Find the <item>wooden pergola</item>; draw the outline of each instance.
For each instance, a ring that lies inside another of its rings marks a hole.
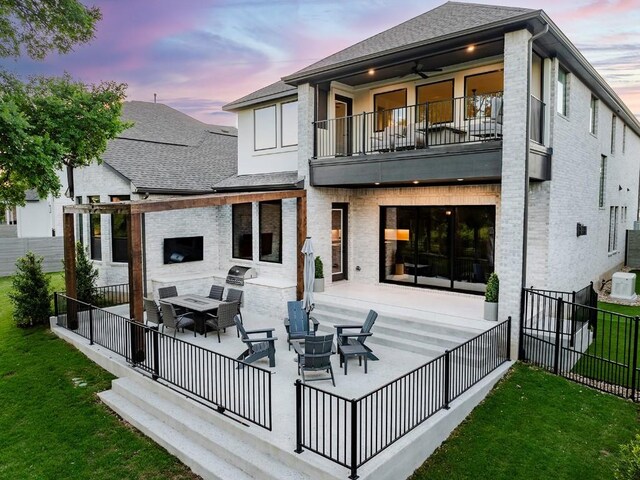
[[[297,198],[297,283],[296,294],[298,299],[302,299],[303,289],[303,257],[301,250],[307,234],[306,190],[285,190],[278,191],[243,193],[227,193],[160,199],[93,204],[71,205],[64,207],[64,255],[66,295],[75,299],[77,295],[76,285],[75,214],[123,214],[128,216],[128,262],[129,284],[130,318],[136,322],[143,323],[143,294],[144,290],[143,265],[143,227],[146,213],[195,208],[212,207],[245,203],[269,201]]]

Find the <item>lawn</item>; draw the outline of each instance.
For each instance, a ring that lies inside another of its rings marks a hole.
[[[611,479],[619,453],[619,445],[629,442],[639,430],[638,418],[640,409],[638,405],[582,386],[532,367],[518,364],[512,371],[454,432],[446,442],[416,471],[410,480],[467,479],[515,480],[520,479],[569,479],[592,480]]]
[[[10,277],[0,278],[0,406],[0,478],[15,479],[44,479],[48,478],[83,479],[191,479],[198,478],[186,467],[156,444],[119,420],[98,400],[96,393],[109,388],[113,377],[45,328],[22,330],[14,326],[11,314],[11,305],[7,296],[11,285]],[[52,284],[59,291],[63,290],[62,274],[51,274]]]

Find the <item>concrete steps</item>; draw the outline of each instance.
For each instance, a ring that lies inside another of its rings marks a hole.
[[[100,397],[112,410],[181,460],[196,473],[206,479],[225,480],[263,479],[270,480],[295,480],[320,479],[333,480],[340,478],[304,461],[294,453],[264,441],[254,432],[261,427],[247,427],[225,417],[148,378],[140,376],[139,378],[125,377],[113,380],[112,390],[100,393]],[[265,430],[263,436],[270,435]]]

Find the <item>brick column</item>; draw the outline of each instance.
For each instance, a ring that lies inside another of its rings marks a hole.
[[[520,302],[521,298],[524,224],[525,190],[527,182],[525,178],[525,163],[527,139],[526,123],[527,117],[527,98],[526,87],[528,67],[528,40],[531,35],[526,29],[505,34],[504,57],[504,95],[501,203],[498,236],[497,243],[496,270],[500,278],[499,319],[504,320],[509,316],[513,318],[512,329],[512,355],[517,355],[518,332],[520,321]]]

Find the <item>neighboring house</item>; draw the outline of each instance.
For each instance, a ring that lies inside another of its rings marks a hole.
[[[75,203],[108,203],[149,198],[164,198],[211,193],[214,184],[236,173],[237,141],[235,128],[205,124],[163,104],[132,101],[124,103],[123,119],[135,124],[110,142],[100,164],[94,163],[87,167],[74,169]],[[76,224],[75,238],[85,244],[100,273],[100,282],[106,284],[126,283],[128,278],[127,227],[125,215],[79,215]],[[150,267],[147,273],[150,279],[155,275],[175,275],[179,272],[185,273],[194,270],[188,265],[166,265],[163,261],[163,238],[201,236],[203,227],[217,232],[217,219],[189,209],[189,212],[169,212],[165,215],[149,214],[146,227],[147,255]],[[208,236],[205,244],[197,247],[207,250],[201,270],[218,269],[215,238]]]
[[[308,206],[308,229],[317,254],[324,258],[326,282],[389,283],[476,293],[483,292],[488,275],[495,270],[500,276],[500,318],[519,318],[521,289],[525,285],[570,291],[607,276],[623,265],[624,231],[632,226],[637,213],[640,142],[640,123],[601,76],[542,10],[450,2],[343,50],[223,107],[238,114],[238,180],[247,185],[275,176],[305,182]]]

